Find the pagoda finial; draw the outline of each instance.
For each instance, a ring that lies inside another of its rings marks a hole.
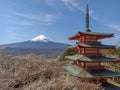
[[[90,31],[89,28],[89,10],[88,5],[87,3],[86,12],[86,30],[87,32]]]

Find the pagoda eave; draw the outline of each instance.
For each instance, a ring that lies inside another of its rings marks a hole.
[[[81,48],[91,48],[104,49],[115,49],[115,46],[109,45],[101,45],[103,44],[99,45],[94,45],[90,44],[92,45],[88,44],[78,44],[78,46],[76,47]]]
[[[115,49],[115,46],[109,45],[102,45],[104,44],[99,45],[89,44],[80,43],[82,44],[78,44],[71,46],[67,47],[66,50],[72,49],[83,48],[92,48],[105,49]]]
[[[70,65],[68,66],[64,66],[65,70],[67,70],[71,75],[82,78],[93,78],[104,77],[108,78],[112,77],[116,77],[120,76],[120,73],[111,71],[110,70],[102,69],[97,70],[99,69],[95,69],[87,70],[82,68],[75,65]]]
[[[68,40],[76,40],[80,38],[80,35],[76,34],[76,35],[68,38]]]
[[[77,40],[84,36],[84,37],[87,36],[95,36],[97,40],[100,39],[109,38],[114,37],[114,34],[102,34],[100,33],[101,34],[97,33],[93,32],[95,33],[91,32],[89,33],[83,32],[85,33],[81,32],[78,32],[76,35],[68,38],[70,40]]]
[[[103,56],[95,57],[89,57],[81,55],[73,55],[71,56],[66,56],[65,58],[68,60],[77,61],[75,60],[86,61],[93,61],[91,62],[96,61],[99,62],[97,61],[104,62],[120,62],[117,58],[111,58]]]

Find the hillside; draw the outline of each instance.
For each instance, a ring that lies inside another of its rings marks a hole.
[[[49,60],[41,56],[38,56],[34,54],[30,54],[22,56],[14,56],[7,55],[3,53],[4,54],[0,54],[0,72],[1,70],[0,77],[0,90],[72,90],[72,88],[77,87],[78,89],[79,90],[102,90],[104,89],[100,89],[99,85],[87,83],[78,82],[80,81],[77,78],[73,77],[70,75],[65,71],[64,72],[63,66],[70,63],[71,62],[65,61],[59,61],[58,58],[53,58],[49,59]]]

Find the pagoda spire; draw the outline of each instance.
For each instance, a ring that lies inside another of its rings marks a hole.
[[[87,3],[86,12],[86,32],[90,31],[89,28],[89,10],[88,5]]]

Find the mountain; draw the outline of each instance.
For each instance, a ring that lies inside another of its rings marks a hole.
[[[43,35],[40,35],[36,37],[31,40],[31,41],[36,42],[36,41],[41,42],[46,42],[51,41],[51,40],[47,38],[47,37]]]
[[[21,42],[17,43],[8,44],[4,45],[1,45],[2,48],[3,46],[8,54],[17,55],[21,55],[25,54],[32,53],[43,55],[49,56],[58,55],[62,54],[65,50],[65,48],[69,45],[67,44],[56,42],[55,42],[51,40],[45,36],[44,35],[40,35],[28,41]]]

